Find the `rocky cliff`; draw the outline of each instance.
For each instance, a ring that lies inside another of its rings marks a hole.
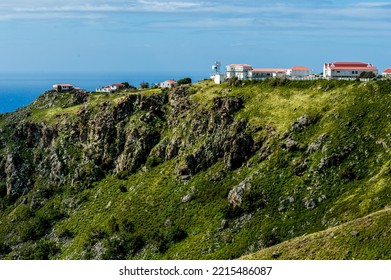
[[[184,87],[175,89],[168,94],[157,93],[148,95],[137,93],[128,95],[117,102],[108,101],[98,104],[92,108],[88,106],[88,96],[71,103],[80,107],[74,116],[60,115],[56,123],[47,123],[44,118],[38,122],[11,115],[6,118],[8,125],[4,127],[2,141],[5,148],[0,166],[0,179],[6,183],[6,195],[13,199],[25,195],[38,184],[43,183],[48,187],[59,187],[67,184],[86,187],[110,174],[133,173],[146,163],[148,159],[154,164],[175,158],[178,159],[175,170],[178,176],[185,180],[216,163],[219,159],[223,159],[227,169],[239,168],[259,147],[251,137],[251,132],[247,131],[247,121],[234,121],[234,114],[244,106],[241,98],[218,97],[214,99],[211,110],[203,109],[197,112],[195,103],[189,100],[189,88]],[[47,92],[32,105],[33,108],[42,108],[41,103],[45,104],[50,100],[59,98],[57,92]],[[27,108],[24,113],[30,113]]]

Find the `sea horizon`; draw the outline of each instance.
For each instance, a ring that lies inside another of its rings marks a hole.
[[[113,72],[109,73],[99,72],[88,72],[72,73],[68,72],[46,73],[39,72],[31,73],[28,72],[24,73],[0,73],[0,114],[9,113],[32,103],[38,96],[51,89],[53,84],[62,83],[69,83],[87,91],[95,91],[96,88],[116,83],[126,82],[138,88],[142,82],[146,82],[150,85],[162,82],[169,79],[177,80],[185,77],[189,77],[195,82],[208,78],[208,74],[196,73],[151,73]]]

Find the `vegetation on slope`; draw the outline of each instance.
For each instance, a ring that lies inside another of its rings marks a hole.
[[[262,250],[256,253],[240,258],[246,260],[271,259],[292,260],[315,260],[324,259],[331,260],[354,259],[389,259],[391,254],[391,224],[390,209],[385,209],[366,216],[323,231],[296,238]]]
[[[247,82],[234,86],[227,84],[215,85],[208,81],[171,90],[168,94],[155,91],[82,96],[46,93],[31,105],[14,113],[0,116],[0,258],[10,259],[232,259],[267,248],[254,258],[306,258],[298,245],[287,246],[287,240],[310,243],[312,252],[331,231],[341,237],[331,244],[337,253],[332,256],[326,253],[313,254],[307,258],[390,258],[386,239],[379,236],[388,227],[387,222],[365,223],[366,216],[389,207],[391,198],[390,180],[391,86],[390,81],[289,81],[276,79],[262,82]]]

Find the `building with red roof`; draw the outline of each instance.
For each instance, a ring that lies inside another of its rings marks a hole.
[[[307,67],[303,66],[295,66],[287,70],[287,76],[288,76],[292,79],[308,79],[313,73],[311,69]]]
[[[324,78],[329,79],[356,79],[360,77],[361,73],[366,72],[373,72],[377,77],[378,73],[378,68],[374,67],[372,64],[360,62],[332,62],[324,64],[323,74]]]
[[[248,78],[252,80],[257,80],[269,78],[277,78],[286,77],[287,73],[287,69],[271,68],[259,68],[255,69],[249,70],[248,74]]]
[[[96,92],[110,93],[120,90],[120,89],[125,87],[125,85],[120,83],[116,83],[118,84],[114,84],[102,87],[96,89]]]
[[[386,78],[391,78],[391,68],[387,68],[389,69],[384,70],[382,74],[383,77]]]
[[[226,75],[227,79],[236,77],[237,78],[240,80],[245,80],[249,78],[249,71],[253,70],[253,68],[251,65],[247,64],[231,64],[227,66],[226,67]]]
[[[167,80],[165,81],[160,83],[159,86],[161,88],[172,88],[176,86],[177,84],[178,83],[174,80]]]
[[[281,78],[285,77],[291,79],[309,79],[312,74],[312,70],[307,67],[303,66],[295,66],[293,67],[288,69],[276,68],[261,68],[253,69],[248,71],[248,78],[252,80],[259,80],[267,78]]]
[[[54,91],[61,92],[70,91],[74,89],[73,85],[69,84],[54,84],[52,87]]]

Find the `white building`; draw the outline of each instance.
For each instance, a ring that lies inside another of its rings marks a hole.
[[[254,69],[249,71],[248,74],[248,78],[251,80],[260,80],[268,78],[279,78],[286,77],[287,73],[287,69],[264,68],[257,68],[259,69]]]
[[[292,79],[307,79],[313,74],[312,71],[312,70],[307,67],[303,66],[295,66],[287,70],[287,76],[291,78]]]
[[[177,84],[177,82],[173,80],[167,80],[165,81],[160,83],[159,86],[161,88],[172,88],[176,86]]]
[[[383,77],[386,78],[391,78],[391,68],[384,70],[382,74]]]
[[[240,80],[244,80],[248,79],[250,69],[251,70],[253,70],[252,66],[248,64],[233,64],[226,66],[226,75],[227,79],[228,79],[236,77]]]
[[[118,84],[114,84],[110,86],[113,91],[116,91],[124,88],[125,86],[124,84],[120,83]]]
[[[97,92],[107,93],[111,93],[112,91],[111,87],[109,86],[104,86],[106,87],[97,88],[96,91]]]
[[[211,76],[211,80],[213,80],[215,84],[220,84],[224,82],[225,80],[225,74],[221,74],[217,73],[216,74],[212,74]]]
[[[120,89],[125,87],[125,85],[123,84],[113,84],[111,85],[99,88],[96,89],[96,92],[109,93],[110,93],[120,90]]]
[[[70,91],[74,89],[73,85],[69,84],[55,84],[52,86],[53,90],[54,90],[58,92]]]
[[[373,72],[377,77],[378,73],[378,69],[371,64],[367,63],[357,62],[333,62],[324,64],[323,74],[325,79],[355,79],[359,78],[361,73],[366,72]]]

